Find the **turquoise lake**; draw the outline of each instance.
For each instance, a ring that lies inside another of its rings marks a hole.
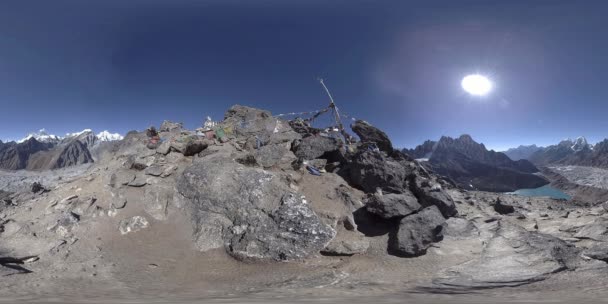
[[[568,200],[572,197],[560,190],[547,185],[541,187],[532,189],[520,189],[510,193],[515,194],[522,196],[537,197],[550,197],[556,199],[564,199]]]

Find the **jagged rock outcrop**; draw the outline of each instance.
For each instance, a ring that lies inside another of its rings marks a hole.
[[[357,120],[351,125],[351,129],[358,135],[362,143],[375,143],[380,150],[385,152],[390,155],[393,151],[393,147],[391,142],[388,136],[384,132],[365,121],[361,120]]]

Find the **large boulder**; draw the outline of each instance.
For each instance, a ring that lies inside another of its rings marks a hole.
[[[223,243],[228,253],[240,260],[272,260],[279,261],[301,259],[318,252],[326,246],[335,235],[335,230],[322,222],[302,196],[294,192],[276,175],[268,171],[239,164],[227,155],[218,153],[199,159],[191,166],[185,169],[177,181],[178,205],[187,209],[191,214],[195,233],[194,237],[201,250],[212,249]]]
[[[579,262],[579,249],[553,236],[536,232],[530,232],[518,226],[499,222],[497,230],[487,243],[479,257],[454,267],[449,268],[441,273],[438,278],[433,280],[433,288],[446,288],[450,290],[469,290],[516,286],[543,280],[555,273],[566,270],[576,268]]]
[[[398,230],[396,234],[389,245],[389,249],[396,255],[409,257],[423,255],[430,245],[443,239],[443,231],[445,224],[445,219],[439,210],[436,206],[430,206],[415,214],[404,217],[400,222]]]
[[[204,140],[196,138],[190,137],[185,138],[171,142],[171,148],[176,151],[181,153],[185,156],[191,156],[195,155],[199,153],[208,147],[208,142]]]
[[[232,134],[238,138],[248,139],[257,137],[257,140],[263,145],[274,143],[289,143],[296,139],[301,138],[301,135],[296,132],[290,127],[289,123],[281,119],[272,116],[271,112],[245,106],[235,105],[230,108],[225,114],[224,120],[221,125],[226,129],[231,129]]]
[[[340,142],[335,138],[319,135],[314,135],[303,138],[301,141],[295,141],[292,148],[296,156],[305,160],[311,160],[323,157],[335,158],[335,156],[329,155],[326,155],[332,153],[337,154],[340,147]]]
[[[452,198],[438,181],[432,176],[427,177],[411,174],[408,180],[410,190],[417,198],[419,203],[424,207],[433,205],[438,207],[445,218],[451,217],[457,214],[457,210]]]
[[[405,191],[401,194],[396,194],[388,193],[390,194],[374,193],[373,195],[369,195],[366,203],[366,207],[369,212],[377,215],[383,218],[388,219],[402,217],[412,214],[422,208],[415,196],[409,191]]]
[[[351,183],[368,193],[374,193],[379,188],[385,192],[398,193],[404,192],[406,177],[408,173],[402,164],[388,157],[381,153],[367,150],[357,152],[352,158],[349,173],[349,178]]]
[[[385,152],[390,155],[394,150],[391,142],[388,136],[384,132],[365,121],[361,120],[357,120],[351,125],[351,129],[357,134],[362,142],[367,143],[372,142],[376,144],[380,150]]]

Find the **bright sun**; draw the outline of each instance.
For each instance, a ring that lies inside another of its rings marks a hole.
[[[473,74],[463,77],[461,84],[463,89],[468,93],[472,95],[479,96],[483,96],[488,94],[492,90],[493,86],[492,82],[486,77],[482,75],[478,74]]]

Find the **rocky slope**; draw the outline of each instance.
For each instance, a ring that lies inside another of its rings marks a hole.
[[[608,268],[602,258],[608,250],[603,225],[608,215],[602,207],[576,206],[563,201],[463,190],[449,184],[399,151],[378,151],[367,146],[373,139],[377,146],[389,147],[390,141],[369,123],[353,123],[362,142],[348,146],[329,134],[317,133],[305,128],[294,130],[288,122],[273,117],[270,112],[239,106],[232,107],[219,125],[230,131],[224,140],[208,140],[176,124],[160,129],[163,140],[157,147],[150,146],[145,133],[131,132],[95,164],[33,174],[26,171],[1,173],[0,184],[12,193],[1,193],[0,216],[0,294],[5,299],[27,299],[75,301],[98,297],[157,301],[164,298],[211,299],[291,298],[301,295],[304,299],[341,297],[386,296],[418,302],[430,293],[479,294],[492,288],[511,287],[498,295],[537,295],[535,288],[553,286],[556,297],[583,286],[605,291],[604,275]]]
[[[513,161],[504,154],[492,150],[488,151],[483,144],[476,143],[469,135],[463,135],[458,138],[442,137],[438,142],[428,141],[412,150],[403,150],[413,157],[425,161],[432,170],[440,174],[448,177],[460,186],[466,189],[474,189],[499,192],[508,192],[523,188],[537,188],[550,182],[535,173],[539,171],[533,164],[526,160]]]
[[[534,145],[520,145],[519,147],[515,148],[511,148],[503,152],[506,155],[511,159],[515,161],[523,159],[529,159],[531,155],[538,151],[542,149],[544,147],[539,147],[533,144]]]

